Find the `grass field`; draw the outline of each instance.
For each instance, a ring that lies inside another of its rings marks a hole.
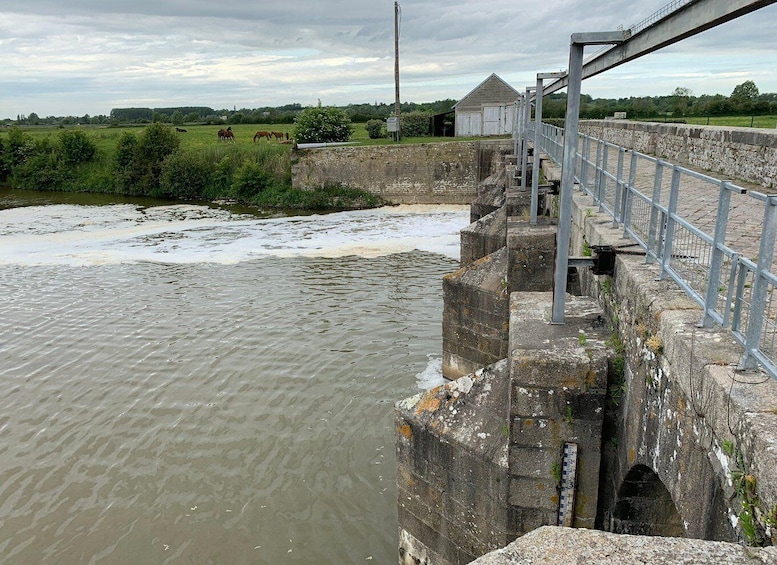
[[[216,132],[226,126],[212,125],[187,125],[182,127],[188,132],[179,134],[182,149],[196,150],[227,145],[243,146],[243,151],[251,151],[249,147],[257,148],[261,144],[278,144],[277,140],[262,139],[253,143],[253,137],[256,131],[276,131],[293,135],[294,124],[236,124],[231,126],[235,137],[235,144],[228,144],[218,141]],[[688,124],[739,127],[749,127],[773,129],[777,126],[777,116],[766,116],[694,117],[684,118]],[[113,127],[91,126],[77,126],[89,132],[103,155],[113,154],[118,137],[125,131],[140,132],[144,126]],[[368,145],[395,144],[396,142],[388,138],[378,139],[369,139],[363,123],[354,123],[351,141],[360,144]],[[35,137],[49,136],[55,140],[62,128],[52,126],[23,126],[23,131]],[[464,141],[473,138],[431,137],[402,138],[400,144],[427,143],[445,141]],[[0,129],[0,140],[7,134],[8,129]]]
[[[185,125],[186,133],[179,134],[181,141],[181,149],[190,149],[194,150],[228,144],[217,140],[217,131],[227,126],[211,125]],[[258,131],[273,131],[287,133],[293,136],[294,124],[236,124],[230,126],[235,136],[235,146],[256,146],[263,144],[279,144],[275,139],[269,141],[265,138],[253,143],[253,136]],[[115,148],[119,137],[124,131],[139,132],[146,126],[112,127],[87,125],[89,126],[68,126],[73,128],[78,127],[90,133],[102,154],[111,154]],[[370,139],[363,123],[354,123],[352,136],[350,141],[367,145],[396,144],[392,139]],[[54,126],[23,126],[22,130],[36,138],[50,136],[54,142],[62,129]],[[400,144],[426,143],[444,141],[462,141],[473,138],[430,137],[401,138]],[[7,129],[0,129],[0,139],[7,134]]]
[[[688,124],[699,125],[706,125],[726,127],[749,127],[769,129],[775,129],[777,126],[777,116],[771,115],[766,116],[739,116],[721,117],[717,116],[703,117],[689,117],[685,119]]]

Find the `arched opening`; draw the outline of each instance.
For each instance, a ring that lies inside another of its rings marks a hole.
[[[684,530],[680,516],[669,492],[653,470],[643,465],[636,465],[629,472],[619,490],[616,504],[612,516],[611,531],[616,533],[676,537],[684,537]]]

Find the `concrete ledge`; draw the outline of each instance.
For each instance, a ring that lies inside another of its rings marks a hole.
[[[478,556],[504,545],[516,536],[512,528],[516,520],[508,504],[508,480],[506,423],[508,418],[509,381],[506,359],[490,367],[397,403],[395,408],[397,459],[398,514],[400,531],[400,563],[408,565],[427,561],[439,565],[465,563]]]
[[[545,526],[525,535],[506,547],[474,560],[473,565],[534,565],[583,563],[587,565],[633,565],[681,563],[685,565],[768,564],[777,563],[777,548],[751,548],[729,543],[678,538],[666,538],[643,536],[617,535],[599,531]]]

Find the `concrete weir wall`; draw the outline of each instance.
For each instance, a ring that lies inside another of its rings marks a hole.
[[[520,201],[509,178],[497,176],[502,184],[487,181],[481,187],[471,226],[462,231],[462,267],[444,280],[443,373],[453,381],[396,404],[399,565],[450,565],[467,563],[535,529],[560,523],[580,528],[594,528],[618,533],[768,545],[777,539],[777,381],[759,372],[735,372],[741,349],[726,330],[700,328],[701,310],[673,281],[656,280],[657,268],[635,254],[618,254],[613,275],[594,276],[589,269],[579,269],[580,295],[566,295],[566,324],[550,325],[552,270],[555,230],[552,219],[530,227],[524,211],[508,203]],[[589,196],[574,193],[571,255],[581,255],[587,245],[623,245],[622,228],[612,228],[612,219],[594,211]],[[647,538],[639,540],[639,562],[658,562],[669,546],[690,547],[694,543],[657,542],[653,548]],[[776,553],[722,551],[743,557],[730,563],[769,562]],[[577,547],[556,549],[572,561]],[[488,563],[524,563],[518,553],[516,560],[483,560]],[[601,547],[630,545],[615,537]],[[596,536],[574,535],[584,547]],[[543,167],[546,179],[557,173]],[[504,202],[499,209],[482,204]]]
[[[296,151],[292,163],[292,186],[299,189],[311,189],[329,183],[336,183],[366,190],[393,204],[469,204],[476,198],[479,182],[490,175],[494,169],[493,163],[512,147],[512,140],[483,140],[476,141],[367,146],[347,146],[301,149]]]

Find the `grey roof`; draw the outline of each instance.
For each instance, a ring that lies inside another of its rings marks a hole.
[[[454,108],[467,106],[480,108],[483,103],[510,103],[515,101],[521,96],[519,92],[512,87],[496,74],[493,73],[455,104]]]

